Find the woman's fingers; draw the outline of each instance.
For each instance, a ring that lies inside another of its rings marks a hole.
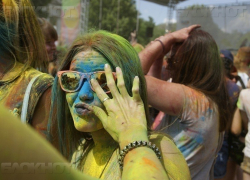
[[[139,80],[138,76],[137,76],[134,78],[132,90],[133,95],[133,99],[137,102],[141,102],[142,101],[140,96],[139,87],[139,83],[140,85]]]
[[[116,67],[117,82],[117,86],[120,92],[123,97],[127,97],[129,96],[125,85],[122,71],[120,67]]]
[[[98,82],[94,79],[91,79],[91,83],[92,87],[96,93],[101,102],[105,105],[106,109],[108,104],[106,103],[109,99],[110,100],[109,96],[106,94],[100,86]]]
[[[94,113],[101,121],[103,125],[104,126],[105,126],[107,119],[108,116],[107,115],[104,110],[96,106],[88,106],[88,109],[94,112]]]
[[[115,96],[120,93],[118,91],[117,89],[115,81],[113,75],[112,71],[109,65],[107,64],[105,64],[105,72],[107,83],[108,86],[111,92],[113,97],[117,97]]]
[[[202,26],[195,24],[197,25],[192,25],[188,27],[181,29],[172,33],[171,33],[173,37],[174,37],[176,42],[182,42],[186,39],[188,38],[190,32],[195,29],[200,27]]]
[[[196,25],[192,25],[187,28],[188,29],[188,33],[192,31],[193,29],[200,28],[202,26],[198,24],[194,24]]]

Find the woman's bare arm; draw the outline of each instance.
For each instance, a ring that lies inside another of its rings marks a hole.
[[[185,97],[182,85],[166,82],[146,75],[147,87],[148,97],[150,105],[159,110],[167,113],[171,115],[179,115],[183,107]],[[189,32],[196,28],[201,27],[198,25],[193,25],[188,27],[172,33],[167,34],[158,38],[162,43],[162,44],[158,41],[154,41],[149,44],[143,51],[141,51],[139,55],[144,73],[145,75],[150,71],[150,75],[154,75],[159,78],[160,74],[156,72],[158,68],[158,72],[161,72],[161,68],[163,55],[167,53],[170,49],[173,44],[177,42],[183,42],[189,36]],[[164,48],[161,46],[164,45]],[[162,50],[165,49],[165,52]]]
[[[31,125],[42,137],[47,138],[49,135],[50,139],[50,143],[59,151],[60,151],[58,137],[57,130],[57,126],[56,122],[51,122],[50,127],[51,125],[51,131],[48,131],[47,126],[48,128],[48,120],[50,115],[51,101],[51,94],[52,88],[49,88],[43,93],[38,102],[35,109],[33,116]]]
[[[248,124],[249,120],[245,111],[240,110],[241,120],[242,118],[243,129],[247,131],[248,129]]]
[[[237,107],[236,109],[233,117],[231,128],[231,132],[237,136],[241,133],[242,129],[242,121],[240,113],[240,111]]]
[[[34,114],[33,115],[31,124],[34,129],[41,135],[44,137],[46,137],[45,131],[46,133],[47,131],[47,125],[49,117],[50,112],[51,98],[51,88],[49,88],[43,93],[38,102],[35,108]]]
[[[145,76],[147,83],[148,101],[150,105],[157,109],[170,115],[179,115],[182,110],[185,101],[185,97],[184,90],[185,86],[179,84],[167,82],[150,76]]]

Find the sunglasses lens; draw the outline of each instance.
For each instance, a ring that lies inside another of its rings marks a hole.
[[[104,92],[108,92],[106,93],[110,92],[110,90],[108,86],[107,87],[107,82],[105,73],[103,72],[99,72],[95,74],[95,78],[101,87],[104,91]],[[113,74],[113,76],[116,81],[116,78]]]
[[[62,87],[66,90],[72,91],[77,89],[79,85],[80,81],[80,77],[81,78],[79,74],[71,72],[67,72],[63,73],[61,77],[61,81]]]

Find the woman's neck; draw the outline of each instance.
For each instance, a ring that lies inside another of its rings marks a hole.
[[[95,169],[96,166],[100,169],[98,170],[103,172],[102,168],[101,170],[100,167],[101,166],[105,166],[103,167],[105,170],[105,167],[109,161],[112,156],[113,152],[119,147],[118,145],[108,133],[108,132],[103,129],[102,129],[95,132],[91,133],[94,143],[94,145],[90,154],[92,154],[89,156],[91,156],[95,159],[94,161],[92,160],[90,161],[94,164],[91,164],[92,168],[90,169]],[[100,171],[99,174],[102,174]],[[98,175],[95,177],[99,177]],[[98,171],[97,169],[96,171]]]
[[[97,149],[101,149],[112,148],[112,149],[117,146],[118,148],[118,143],[114,141],[114,140],[108,133],[105,129],[102,129],[91,133],[94,143],[94,148]]]
[[[89,152],[86,154],[86,158],[83,159],[85,163],[82,163],[83,167],[82,168],[84,173],[94,177],[101,178],[103,174],[107,168],[109,163],[111,160],[114,153],[118,146],[118,145],[107,132],[103,129],[99,130],[91,133],[94,143],[93,148],[91,148]]]

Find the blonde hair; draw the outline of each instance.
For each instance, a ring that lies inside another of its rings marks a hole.
[[[235,57],[234,58],[234,64],[238,71],[239,70],[244,70],[242,69],[247,68],[246,61],[249,61],[250,59],[250,47],[241,47],[238,51]]]
[[[46,52],[45,45],[42,32],[39,25],[32,5],[29,0],[0,0],[0,25],[1,29],[0,38],[0,47],[5,53],[9,53],[19,62],[24,63],[27,67],[30,66],[34,68],[38,69],[44,72],[47,72],[47,67],[48,57]]]

